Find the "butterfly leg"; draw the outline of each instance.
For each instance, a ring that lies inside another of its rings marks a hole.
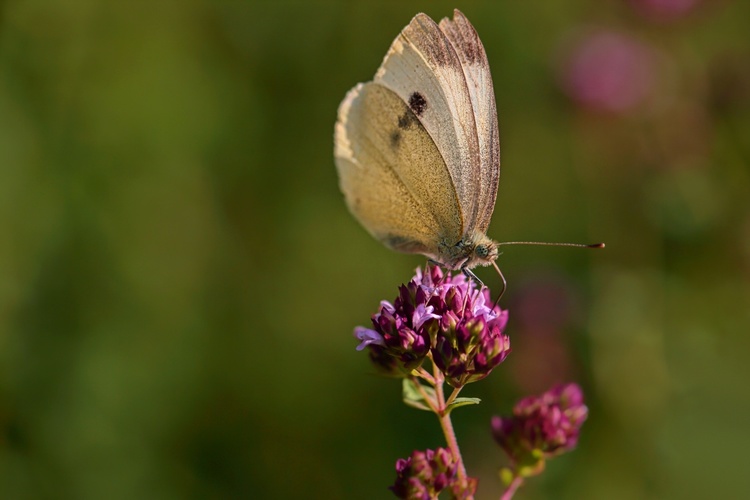
[[[483,288],[485,286],[483,282],[478,278],[474,272],[467,268],[462,268],[461,270],[464,275],[469,278],[473,280]]]
[[[479,286],[479,290],[482,290],[485,286],[483,282],[478,278],[474,272],[469,269],[464,267],[461,270],[464,275],[471,280],[474,280]],[[463,307],[465,311],[467,301],[468,303],[469,294],[468,292],[465,297]]]

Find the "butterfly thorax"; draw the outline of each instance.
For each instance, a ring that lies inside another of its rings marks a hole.
[[[498,256],[498,250],[497,243],[489,238],[481,232],[476,231],[466,235],[457,243],[451,244],[443,239],[439,246],[439,254],[436,260],[443,266],[448,269],[454,270],[463,269],[471,269],[477,266],[485,266],[491,264]]]

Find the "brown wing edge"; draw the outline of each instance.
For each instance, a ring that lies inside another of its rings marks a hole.
[[[467,83],[470,89],[472,84],[481,83],[488,88],[487,102],[478,102],[478,96],[470,92],[476,127],[478,134],[487,133],[490,141],[483,147],[480,139],[481,170],[480,175],[481,185],[475,229],[485,234],[490,223],[496,200],[499,180],[500,164],[499,130],[497,119],[497,111],[489,65],[484,47],[474,27],[460,10],[455,9],[453,21],[446,17],[441,20],[439,26],[453,46],[461,61]],[[487,106],[488,129],[485,133],[479,123],[477,110],[482,106]],[[478,71],[483,71],[483,75],[473,74]]]

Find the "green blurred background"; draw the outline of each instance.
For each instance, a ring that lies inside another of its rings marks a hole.
[[[390,252],[370,237],[345,210],[331,154],[336,108],[350,86],[371,79],[392,40],[419,10],[439,19],[458,7],[472,20],[486,47],[495,82],[503,163],[498,201],[489,235],[499,240],[606,241],[606,251],[509,247],[498,260],[510,284],[502,304],[510,310],[511,357],[486,380],[468,387],[463,395],[481,397],[484,404],[456,411],[454,421],[470,473],[480,477],[480,499],[499,497],[501,453],[489,438],[489,416],[508,411],[519,396],[543,391],[556,381],[579,381],[591,410],[577,451],[551,462],[546,473],[523,488],[517,498],[747,498],[750,406],[750,2],[690,2],[669,12],[652,1],[448,2],[334,2],[7,0],[0,3],[0,497],[9,499],[256,498],[389,498],[396,458],[444,444],[435,418],[402,405],[399,382],[375,376],[365,354],[354,351],[353,326],[366,325],[381,299],[390,299],[424,259]],[[479,275],[497,291],[498,279],[487,269]],[[591,98],[587,84],[610,89]]]

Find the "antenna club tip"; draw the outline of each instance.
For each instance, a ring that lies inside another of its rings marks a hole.
[[[605,243],[601,242],[603,243],[600,243],[588,245],[591,248],[605,248]]]

